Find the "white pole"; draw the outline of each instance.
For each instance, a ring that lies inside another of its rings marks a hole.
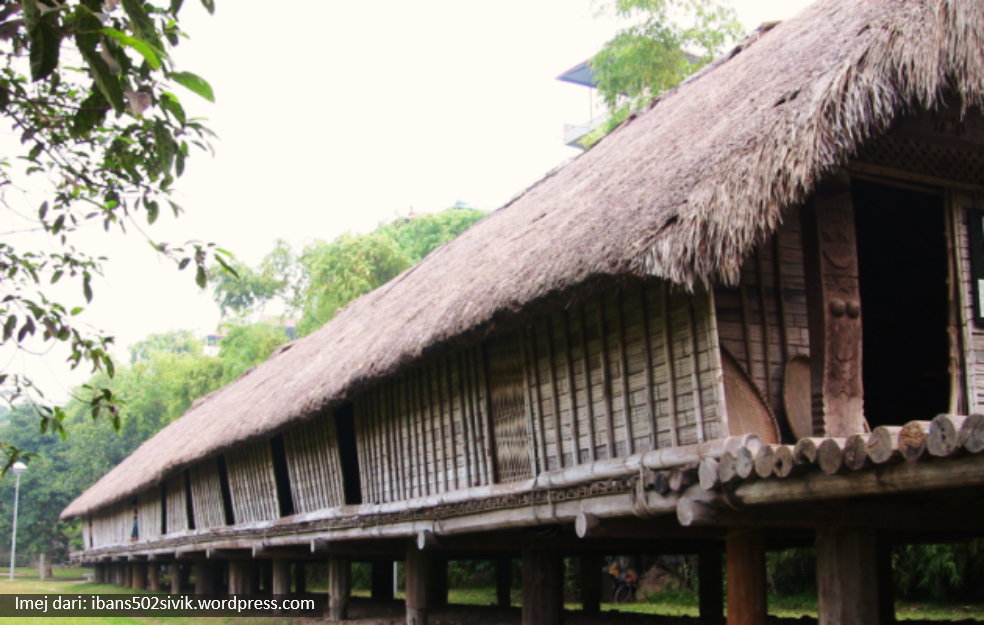
[[[20,473],[16,471],[15,494],[15,498],[13,514],[12,534],[10,560],[10,572],[9,576],[10,582],[14,580],[15,557],[16,541],[16,535],[18,508],[19,492],[19,485]]]

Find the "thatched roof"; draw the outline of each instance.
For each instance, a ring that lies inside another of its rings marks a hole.
[[[664,96],[595,146],[388,284],[350,305],[326,326],[200,402],[144,445],[64,510],[64,517],[91,511],[152,486],[174,470],[238,444],[288,426],[467,336],[473,340],[495,325],[516,319],[533,304],[594,280],[635,275],[657,275],[685,285],[714,280],[735,281],[743,257],[775,229],[785,207],[804,199],[830,169],[845,162],[865,138],[884,131],[893,119],[911,110],[939,107],[944,92],[962,94],[962,106],[980,106],[984,89],[984,3],[964,0],[822,0],[795,17],[762,34]]]

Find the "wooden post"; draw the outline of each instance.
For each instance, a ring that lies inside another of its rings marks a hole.
[[[131,588],[138,590],[145,590],[147,587],[147,562],[133,562],[131,570]]]
[[[273,563],[269,560],[261,561],[260,568],[262,576],[261,589],[261,593],[268,594],[273,593]]]
[[[441,557],[434,557],[432,560],[432,568],[431,583],[429,589],[428,608],[446,607],[448,605],[449,583],[448,572],[449,560]]]
[[[406,624],[411,625],[428,624],[428,603],[429,596],[428,589],[430,585],[432,564],[432,552],[419,550],[415,540],[408,543],[405,565],[406,583]]]
[[[242,561],[230,561],[228,575],[228,593],[231,595],[247,595],[255,592],[254,581],[254,572],[255,568],[252,561],[244,560]]]
[[[500,608],[509,608],[511,605],[511,596],[513,581],[513,567],[512,559],[506,558],[496,560],[495,566],[496,574],[496,584],[497,606]]]
[[[603,557],[593,554],[583,554],[578,559],[578,578],[581,596],[582,611],[587,614],[596,614],[600,612],[603,586]]]
[[[155,592],[160,591],[160,564],[156,562],[148,562],[147,567],[148,589]]]
[[[100,563],[96,563],[94,566],[94,575],[93,580],[97,583],[101,583],[105,582],[104,579],[105,573],[104,569],[104,565]]]
[[[726,624],[724,614],[724,598],[722,560],[722,553],[717,550],[709,549],[699,553],[698,560],[699,610],[701,624]]]
[[[134,562],[126,562],[124,566],[124,586],[131,588],[134,588]]]
[[[303,594],[307,592],[307,586],[306,565],[304,561],[299,561],[294,563],[294,587],[295,593]]]
[[[895,607],[895,593],[892,562],[892,545],[884,540],[878,542],[877,560],[878,574],[879,613],[878,624],[892,624],[897,623]]]
[[[837,170],[817,187],[813,201],[805,204],[803,210],[803,243],[808,302],[811,378],[814,436],[843,437],[864,432],[863,395],[861,371],[862,357],[862,334],[858,263],[850,178],[845,170]]]
[[[177,594],[181,593],[184,585],[184,580],[186,568],[186,564],[179,561],[175,561],[170,564],[171,587],[169,593]]]
[[[522,602],[522,624],[563,624],[563,561],[558,551],[545,549],[527,549],[522,554],[523,591]]]
[[[819,624],[881,624],[879,613],[878,557],[878,541],[874,530],[824,528],[818,530],[816,547]]]
[[[394,598],[394,578],[393,573],[394,561],[373,561],[371,564],[371,596],[373,600],[380,601],[392,601]]]
[[[193,568],[195,580],[195,594],[202,595],[211,595],[218,592],[215,585],[216,580],[215,571],[215,563],[203,559],[195,560]]]
[[[347,611],[351,589],[351,564],[349,560],[337,557],[330,557],[328,561],[328,576],[330,620],[335,621],[342,621],[347,619]]]
[[[727,566],[727,624],[765,624],[767,616],[767,605],[766,568],[764,534],[762,530],[732,530],[726,540]]]
[[[275,595],[286,595],[291,592],[290,585],[290,562],[285,559],[272,559],[272,593]]]

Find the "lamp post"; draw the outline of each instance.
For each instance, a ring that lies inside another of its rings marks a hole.
[[[15,499],[13,512],[12,535],[10,557],[10,581],[14,581],[15,554],[16,544],[16,535],[19,492],[19,480],[22,473],[27,470],[27,466],[23,463],[19,461],[12,466],[12,470],[16,477],[15,490]]]

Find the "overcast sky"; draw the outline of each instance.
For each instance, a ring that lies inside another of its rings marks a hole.
[[[365,232],[400,214],[441,210],[460,200],[483,209],[495,209],[578,151],[562,145],[563,124],[588,121],[588,89],[556,81],[558,75],[594,54],[618,29],[616,22],[597,18],[591,0],[436,0],[353,2],[292,2],[273,13],[269,4],[245,0],[221,1],[211,18],[196,1],[186,1],[181,24],[192,40],[182,43],[175,56],[178,68],[204,76],[215,88],[215,105],[185,91],[179,94],[191,114],[207,118],[219,136],[214,157],[199,152],[190,159],[176,199],[187,211],[178,221],[165,214],[148,232],[154,239],[178,243],[191,239],[217,242],[248,264],[258,263],[280,237],[296,245],[317,238],[329,240],[347,231]],[[210,296],[197,290],[190,272],[178,273],[170,262],[158,258],[139,234],[127,236],[87,234],[88,246],[110,257],[84,321],[115,334],[121,360],[127,346],[152,333],[188,328],[203,334],[215,330],[220,315]],[[87,378],[87,373],[68,373],[62,353],[52,351],[42,363],[8,355],[0,365],[7,371],[26,371],[58,398]],[[732,0],[746,31],[765,21],[787,19],[810,3],[805,0]]]

